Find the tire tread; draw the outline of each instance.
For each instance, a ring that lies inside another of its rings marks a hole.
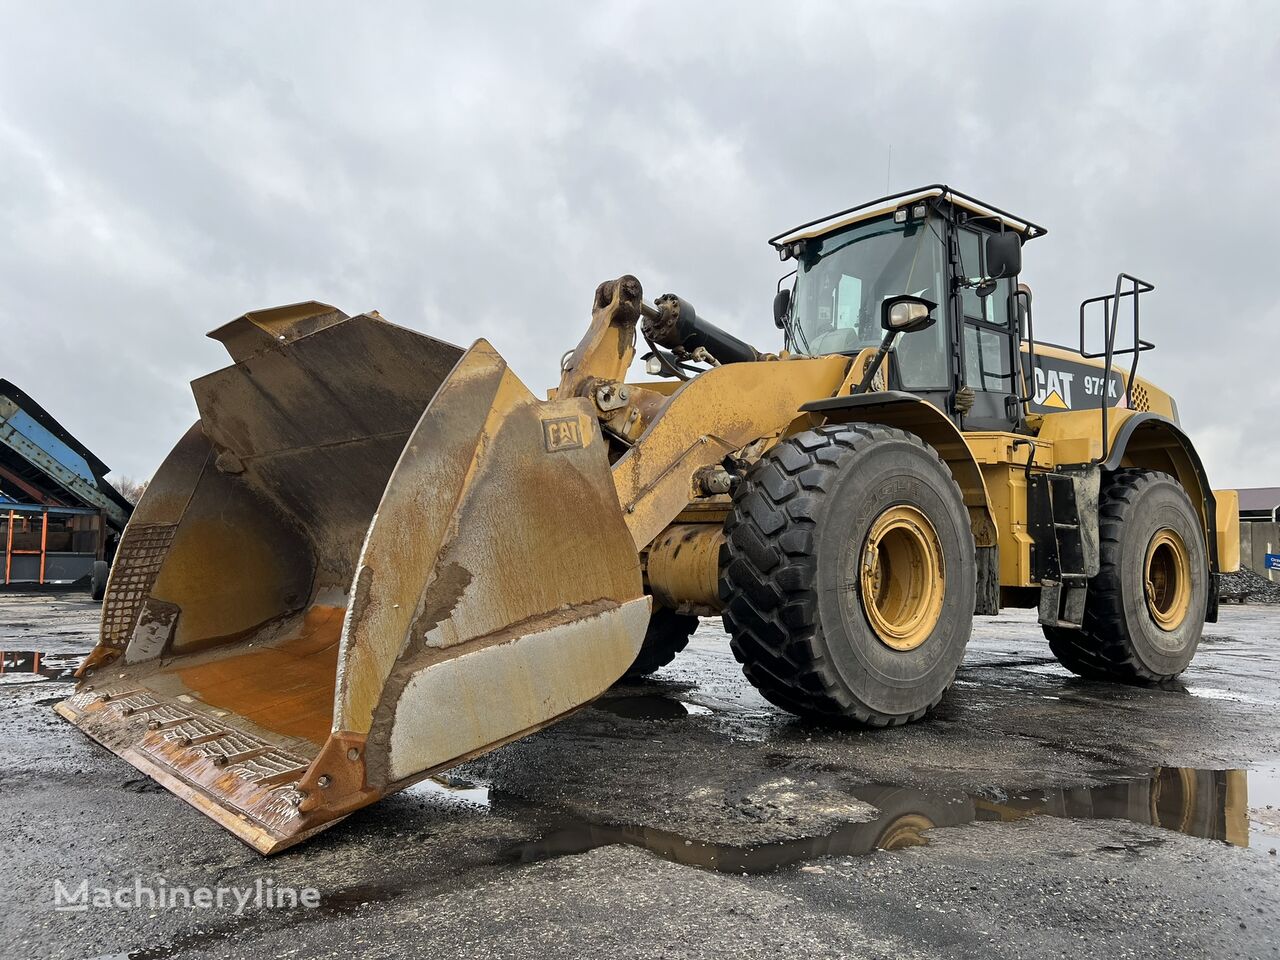
[[[635,660],[621,679],[625,681],[633,681],[649,675],[672,662],[677,655],[685,649],[699,622],[698,616],[677,613],[655,603],[641,648]]]

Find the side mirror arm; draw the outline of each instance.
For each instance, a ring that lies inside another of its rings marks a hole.
[[[894,329],[886,332],[876,353],[868,364],[861,380],[851,392],[852,396],[867,392],[885,358],[893,348],[896,340],[902,332]]]

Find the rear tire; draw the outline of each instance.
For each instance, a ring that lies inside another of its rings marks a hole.
[[[1183,487],[1169,475],[1148,470],[1130,469],[1115,472],[1103,488],[1099,503],[1100,570],[1089,582],[1082,629],[1043,627],[1053,653],[1063,666],[1082,677],[1132,683],[1156,683],[1171,680],[1186,669],[1194,655],[1204,626],[1209,574],[1203,533],[1197,513]]]
[[[1093,680],[1111,680],[1112,678],[1104,662],[1083,652],[1081,632],[1067,628],[1042,625],[1042,630],[1049,643],[1051,652],[1061,665],[1082,678]]]
[[[626,680],[635,680],[653,673],[670,663],[678,653],[684,650],[699,622],[698,616],[679,614],[655,603],[642,646],[634,662],[621,679]]]
[[[725,626],[747,679],[773,704],[802,716],[852,720],[871,726],[895,726],[922,717],[938,703],[953,680],[970,634],[976,591],[975,547],[961,490],[935,451],[914,435],[880,425],[829,425],[784,440],[762,458],[738,487],[726,526],[727,562],[720,579]]]
[[[104,598],[110,571],[109,565],[106,561],[98,560],[93,564],[90,583],[90,593],[91,599],[100,603]]]

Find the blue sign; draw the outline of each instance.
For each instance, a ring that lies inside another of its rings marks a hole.
[[[1265,561],[1264,565],[1267,570],[1280,570],[1280,555],[1274,554],[1265,554]]]

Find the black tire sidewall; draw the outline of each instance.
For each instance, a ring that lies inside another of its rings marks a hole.
[[[1182,672],[1193,658],[1203,627],[1203,612],[1207,609],[1208,569],[1202,528],[1186,493],[1173,479],[1161,476],[1143,487],[1125,517],[1119,544],[1113,547],[1123,616],[1132,654],[1154,675],[1171,676]],[[1164,631],[1154,620],[1147,605],[1145,589],[1146,554],[1151,541],[1159,531],[1166,528],[1174,530],[1186,546],[1191,573],[1191,595],[1189,609],[1181,625],[1173,631]]]
[[[99,560],[94,563],[91,574],[90,585],[90,596],[95,601],[100,601],[104,599],[110,568],[108,562]]]
[[[887,716],[908,716],[919,713],[939,699],[954,678],[969,638],[976,595],[974,545],[968,516],[951,475],[931,451],[906,439],[879,440],[842,461],[840,476],[825,503],[823,520],[818,526],[815,548],[819,619],[813,640],[829,658],[847,690],[869,709]],[[857,571],[864,542],[872,524],[886,509],[901,504],[915,506],[932,522],[942,551],[946,590],[938,622],[929,638],[912,651],[897,651],[882,643],[868,621],[859,594]]]

